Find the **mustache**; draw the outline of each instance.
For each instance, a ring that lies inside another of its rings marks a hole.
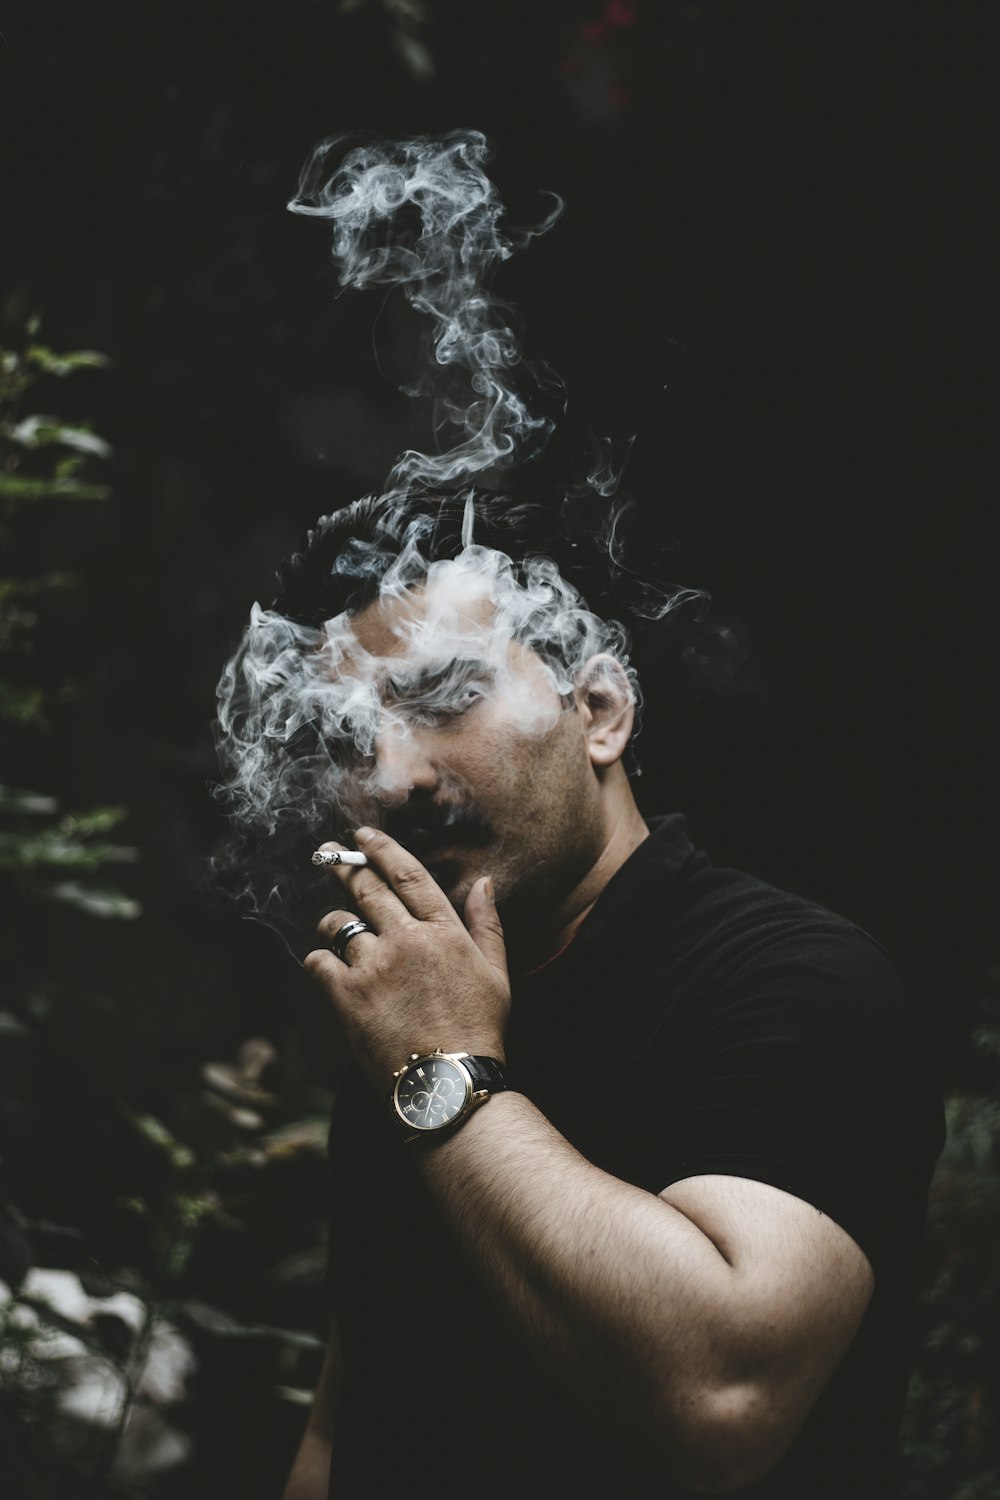
[[[492,827],[481,810],[467,805],[412,799],[383,818],[383,830],[418,857],[425,851],[446,844],[486,845],[492,839]]]

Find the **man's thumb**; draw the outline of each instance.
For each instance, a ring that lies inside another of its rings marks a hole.
[[[508,976],[506,952],[502,925],[496,906],[492,878],[485,876],[476,881],[467,896],[464,911],[466,926],[478,949],[491,964],[506,980]]]

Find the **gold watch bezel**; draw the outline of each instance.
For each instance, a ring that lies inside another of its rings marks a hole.
[[[437,1047],[430,1053],[412,1053],[406,1063],[394,1073],[394,1083],[390,1100],[395,1120],[409,1133],[407,1139],[412,1140],[437,1137],[446,1133],[464,1120],[477,1101],[477,1093],[472,1076],[462,1058],[468,1054],[447,1052]],[[402,1112],[398,1098],[399,1089],[405,1078],[422,1063],[437,1062],[442,1060],[448,1060],[458,1069],[465,1083],[465,1095],[456,1113],[449,1119],[439,1124],[423,1126],[417,1125]]]

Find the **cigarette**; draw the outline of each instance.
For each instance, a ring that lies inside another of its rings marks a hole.
[[[338,851],[318,849],[311,855],[311,861],[313,865],[328,867],[339,865],[364,866],[368,864],[367,856],[360,851],[342,850]]]

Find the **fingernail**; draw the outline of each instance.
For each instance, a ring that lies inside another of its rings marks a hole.
[[[493,881],[491,877],[487,876],[485,880],[485,892],[489,899],[493,900],[495,895]]]
[[[356,843],[361,844],[367,842],[374,834],[374,830],[366,826],[357,829],[354,836]]]

